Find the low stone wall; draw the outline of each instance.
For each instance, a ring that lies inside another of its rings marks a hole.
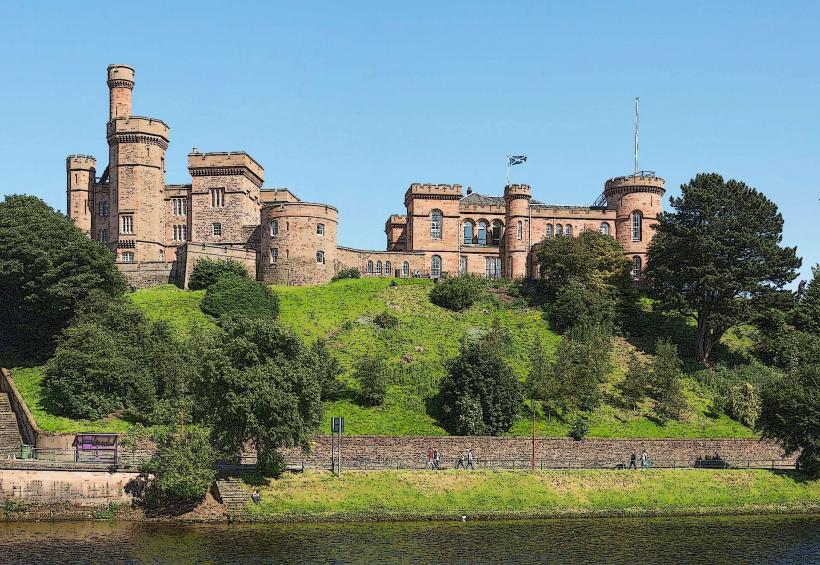
[[[0,501],[13,500],[42,504],[63,504],[68,503],[87,506],[92,506],[114,502],[123,502],[130,503],[132,496],[125,491],[125,486],[139,475],[137,473],[119,472],[109,473],[104,471],[34,470],[21,470],[3,469],[0,473]]]
[[[117,263],[118,270],[124,275],[129,285],[135,288],[143,288],[172,283],[176,278],[176,262],[171,263],[165,262],[148,262],[124,263]]]
[[[37,427],[36,423],[20,393],[17,389],[13,379],[8,371],[4,368],[0,368],[0,391],[4,392],[8,394],[11,406],[17,418],[18,428],[24,444],[35,445],[40,431]]]
[[[743,439],[589,439],[578,441],[568,438],[536,437],[536,460],[558,466],[574,461],[622,462],[628,460],[632,451],[639,455],[645,450],[653,461],[666,461],[693,462],[698,458],[712,457],[716,454],[722,459],[729,461],[776,461],[783,465],[793,464],[797,456],[786,458],[781,448],[773,442]],[[401,461],[403,466],[424,465],[428,448],[438,449],[445,464],[450,467],[459,455],[471,448],[477,460],[506,460],[529,461],[532,453],[532,439],[527,437],[395,436],[343,436],[343,457],[352,465],[357,461],[367,461],[374,465]],[[331,459],[330,436],[316,436],[312,442],[312,453],[305,455],[298,449],[283,450],[283,455],[290,461],[304,460],[306,467],[329,467]]]
[[[257,278],[257,254],[255,250],[243,247],[188,242],[177,250],[177,273],[174,282],[183,289],[187,289],[190,276],[197,261],[204,259],[224,260],[229,259],[239,262],[245,266],[251,278]]]

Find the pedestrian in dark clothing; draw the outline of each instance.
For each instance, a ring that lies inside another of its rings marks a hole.
[[[632,452],[630,456],[630,459],[628,469],[637,469],[636,463],[637,459],[636,453]]]
[[[465,469],[469,469],[474,470],[474,457],[471,449],[469,449],[467,453],[467,464],[465,468]]]
[[[428,448],[427,459],[427,468],[431,470],[434,469],[434,452],[432,448]]]
[[[464,463],[464,458],[465,460],[464,454],[459,454],[456,465],[455,469],[463,468],[467,469]]]
[[[435,450],[434,451],[434,467],[436,470],[440,469],[441,456],[439,451],[437,449]]]
[[[259,504],[261,500],[261,495],[260,497],[259,489],[258,488],[253,491],[253,492],[251,496],[252,500],[255,504]]]

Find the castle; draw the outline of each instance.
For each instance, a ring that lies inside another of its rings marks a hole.
[[[534,249],[544,238],[576,235],[583,230],[596,230],[617,238],[633,265],[633,274],[637,279],[646,263],[647,246],[653,234],[652,222],[661,210],[665,181],[648,171],[606,180],[603,193],[593,206],[557,206],[534,200],[528,184],[509,184],[500,196],[484,196],[456,184],[411,184],[404,194],[405,214],[391,214],[385,224],[386,250],[356,250],[337,244],[338,209],[326,204],[303,202],[289,190],[263,188],[264,170],[247,152],[192,152],[187,156],[191,184],[165,184],[165,153],[170,140],[168,125],[159,119],[132,115],[132,93],[135,83],[135,69],[125,65],[108,66],[109,118],[107,126],[108,164],[98,179],[95,157],[74,154],[67,158],[67,213],[82,231],[114,250],[117,264],[132,286],[140,287],[173,282],[185,287],[193,265],[201,258],[229,258],[243,263],[260,281],[297,286],[327,282],[341,269],[358,268],[364,276],[391,277],[433,277],[467,272],[488,277],[536,277]]]

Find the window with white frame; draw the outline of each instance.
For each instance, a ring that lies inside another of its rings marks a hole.
[[[516,230],[517,238],[518,240],[522,240],[523,236],[523,222],[519,221],[517,223]]]
[[[187,225],[173,225],[173,241],[187,241]]]
[[[437,240],[441,239],[442,233],[442,211],[436,209],[431,212],[431,238]]]
[[[470,245],[473,243],[474,231],[474,226],[472,222],[468,220],[463,223],[463,243],[466,245]]]
[[[174,215],[187,215],[187,202],[186,198],[175,197],[172,198],[173,212]]]
[[[316,262],[324,264],[325,262],[325,256],[323,251],[317,251],[316,254]]]
[[[134,262],[134,252],[123,252],[121,256],[123,262],[130,263]]]
[[[275,236],[279,234],[279,227],[278,220],[273,219],[275,220],[271,220],[270,225],[270,232],[271,236]]]
[[[553,226],[550,224],[549,223],[546,227],[546,238],[552,238],[553,236]]]
[[[433,255],[431,259],[431,263],[430,276],[434,278],[439,278],[441,275],[441,257],[437,255]]]
[[[556,224],[555,227],[555,237],[559,237],[563,236],[563,228],[562,224]]]
[[[405,261],[402,266],[402,273],[403,277],[409,277],[410,271],[409,266],[409,262]]]
[[[463,255],[461,256],[460,257],[459,272],[462,276],[463,275],[467,273],[468,263],[468,257]]]
[[[316,233],[321,236],[324,235],[325,229],[325,228],[324,224],[320,223],[318,223],[316,229]]]
[[[599,230],[601,234],[605,235],[609,235],[610,231],[609,224],[606,222],[602,222],[600,225]]]
[[[573,235],[573,226],[568,224],[565,229],[566,229],[565,234],[568,237],[572,237]]]
[[[638,211],[634,211],[631,216],[631,221],[632,241],[641,241],[642,237],[642,214]]]
[[[387,261],[386,260],[384,269],[385,275],[389,276],[393,276],[392,269],[392,265],[391,261]]]
[[[368,260],[366,266],[366,273],[371,274],[373,273],[373,266],[374,268],[373,262],[372,260]]]
[[[478,230],[477,241],[479,245],[487,245],[487,237],[488,225],[486,221],[482,220],[478,222]]]
[[[376,275],[381,275],[382,273],[382,263],[380,260],[376,262]]]
[[[492,279],[498,279],[501,275],[501,268],[502,266],[501,259],[497,257],[485,257],[485,277]]]
[[[121,218],[121,234],[133,234],[134,230],[133,215],[122,215]]]
[[[225,195],[225,188],[210,188],[211,203],[211,207],[224,207]]]
[[[213,223],[212,226],[212,235],[215,236],[222,236],[222,227],[221,223]]]
[[[642,266],[641,256],[634,256],[632,262],[631,276],[634,280],[638,280],[641,274]]]
[[[271,248],[270,251],[270,255],[269,260],[271,264],[276,263],[278,259],[278,248]]]

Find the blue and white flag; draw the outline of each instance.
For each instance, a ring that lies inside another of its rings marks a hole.
[[[521,164],[526,162],[527,160],[527,156],[523,155],[515,156],[510,155],[512,156],[508,156],[508,166],[511,166]]]

